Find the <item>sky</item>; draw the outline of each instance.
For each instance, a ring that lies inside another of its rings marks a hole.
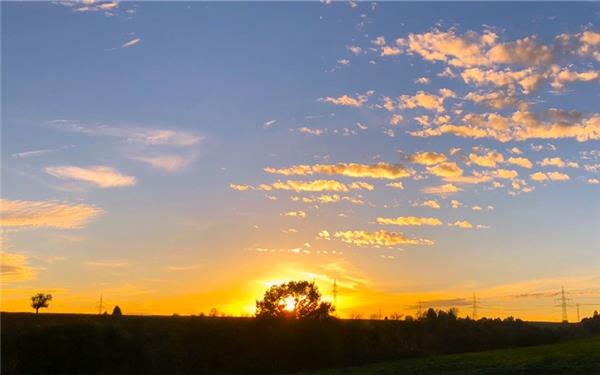
[[[248,3],[56,1],[58,2],[2,2],[2,206],[2,311],[29,311],[29,296],[40,291],[54,294],[48,312],[96,313],[101,295],[106,309],[119,304],[126,314],[197,314],[215,309],[226,315],[253,315],[255,303],[269,286],[290,280],[315,280],[325,300],[331,301],[333,282],[337,283],[336,311],[340,317],[414,315],[420,307],[458,308],[460,316],[473,315],[474,294],[478,316],[560,321],[560,288],[565,286],[570,321],[600,308],[600,5],[596,3],[443,3],[325,2]]]

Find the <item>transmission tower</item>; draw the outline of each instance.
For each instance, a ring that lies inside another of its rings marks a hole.
[[[333,296],[333,302],[334,312],[336,308],[337,310],[337,295],[338,293],[337,280],[338,279],[334,278],[333,288],[332,292]]]
[[[577,312],[577,322],[578,324],[581,320],[580,319],[580,312],[579,308],[580,304],[578,303],[576,304]]]
[[[563,323],[567,323],[568,322],[567,309],[567,300],[565,296],[564,287],[565,286],[561,287],[561,296],[560,300],[562,312],[562,321]]]
[[[477,294],[473,293],[472,302],[472,316],[473,320],[477,320],[478,319],[477,310],[477,302],[476,295]]]
[[[417,313],[417,319],[421,317],[422,315],[422,302],[420,301],[418,302]]]
[[[98,314],[101,315],[103,313],[104,307],[103,300],[103,296],[101,295],[97,306],[98,310]]]

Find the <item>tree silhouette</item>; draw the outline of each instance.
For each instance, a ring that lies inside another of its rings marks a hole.
[[[321,302],[321,296],[314,282],[302,281],[290,281],[290,282],[272,286],[265,293],[262,301],[256,301],[256,316],[260,318],[270,317],[273,318],[288,318],[297,319],[312,318],[321,319],[329,317],[334,310],[330,302]]]
[[[52,294],[47,294],[39,293],[31,297],[31,307],[35,309],[36,313],[37,315],[38,313],[40,308],[46,308],[48,307],[48,303],[52,300]]]
[[[122,314],[121,308],[117,305],[113,308],[112,315],[115,316],[121,316]]]

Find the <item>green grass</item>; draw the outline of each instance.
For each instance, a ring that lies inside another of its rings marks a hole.
[[[570,341],[549,345],[451,355],[447,355],[405,360],[384,362],[365,366],[340,369],[323,370],[304,374],[323,375],[342,374],[346,375],[359,374],[363,375],[375,374],[379,375],[406,374],[476,374],[480,375],[505,374],[600,374],[600,335],[590,338]]]

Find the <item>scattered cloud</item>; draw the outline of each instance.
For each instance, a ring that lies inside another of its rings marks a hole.
[[[334,239],[338,239],[346,243],[358,246],[392,247],[405,244],[414,245],[432,245],[435,243],[431,240],[416,238],[409,238],[400,233],[387,231],[383,230],[372,232],[362,230],[340,231],[330,234],[328,231],[324,230],[318,233],[318,238],[327,240]]]
[[[407,177],[412,175],[412,171],[400,164],[391,164],[381,162],[369,165],[364,164],[352,163],[326,164],[306,165],[299,165],[286,168],[273,168],[269,167],[264,169],[267,173],[284,175],[288,176],[293,175],[311,175],[315,174],[338,175],[360,178],[393,179],[397,179]]]
[[[430,217],[421,217],[407,216],[409,217],[385,218],[381,217],[377,218],[377,223],[384,225],[411,226],[438,226],[443,224],[439,219]]]
[[[106,188],[132,186],[137,183],[137,179],[132,176],[125,175],[113,168],[106,166],[90,166],[86,167],[68,166],[56,166],[52,167],[46,167],[45,171],[56,178],[81,181],[92,184],[101,188]]]

